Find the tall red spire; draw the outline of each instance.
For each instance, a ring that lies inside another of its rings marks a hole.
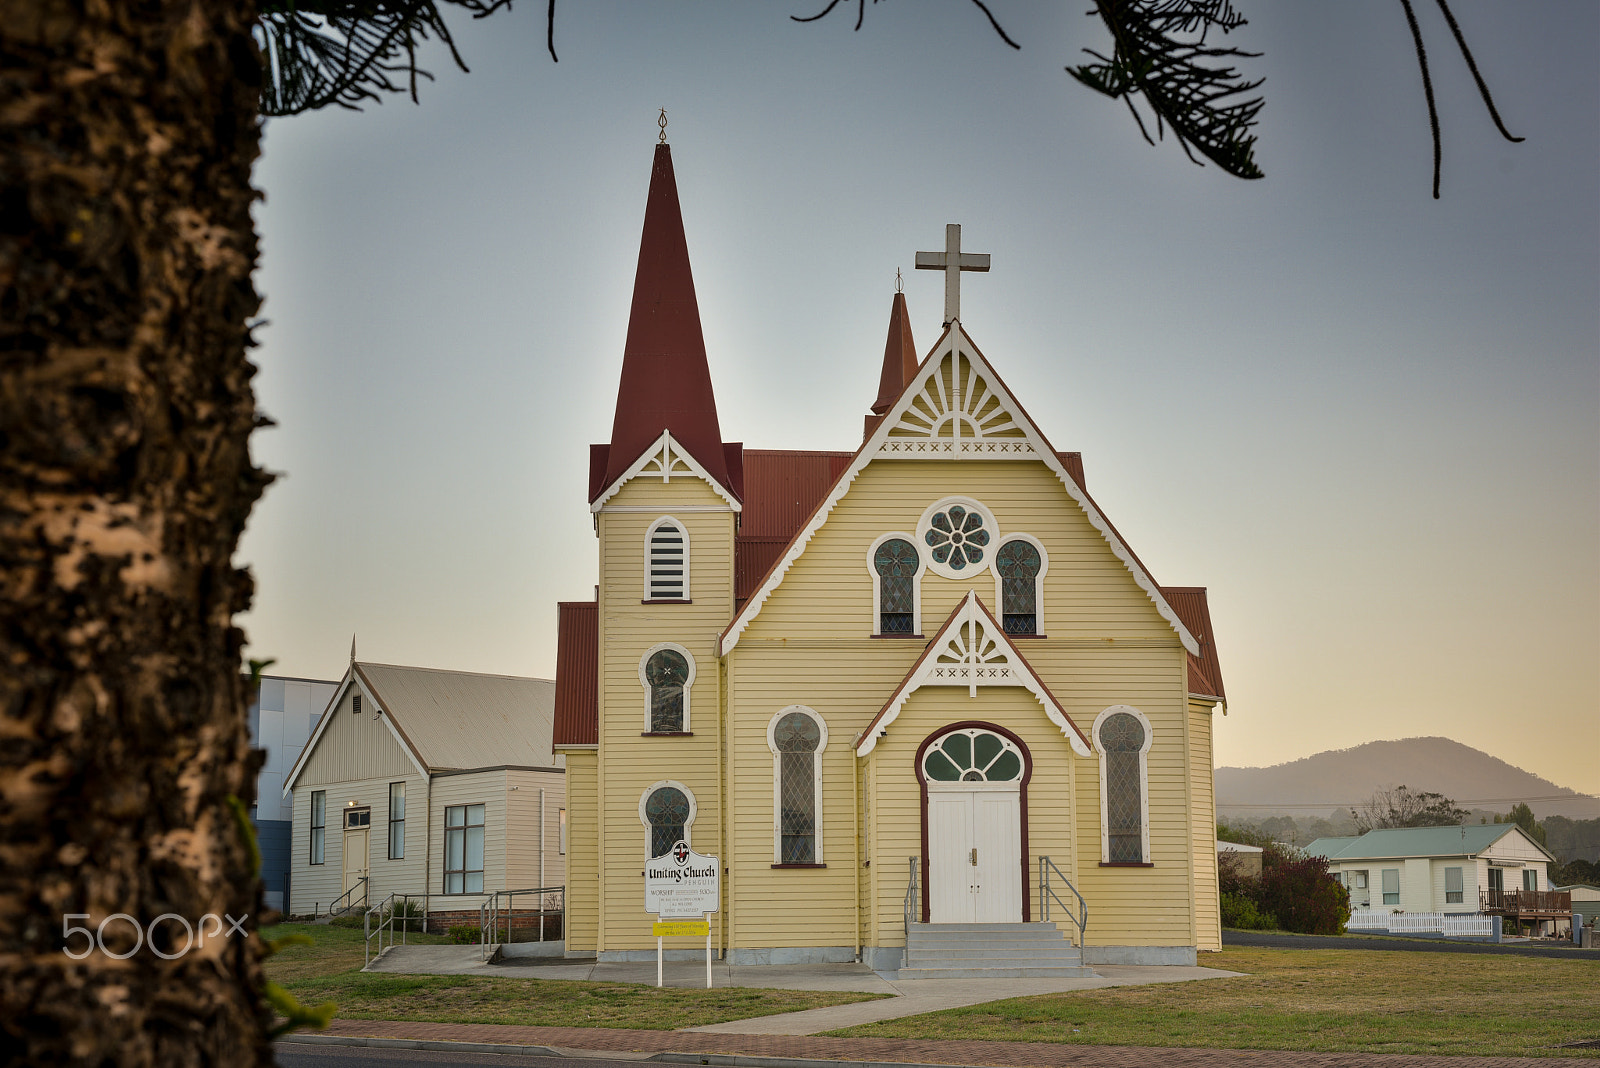
[[[870,411],[877,415],[884,415],[899,397],[905,386],[914,375],[919,363],[912,335],[904,292],[897,292],[893,300],[878,396]]]
[[[669,146],[663,143],[656,145],[612,434],[602,479],[591,481],[591,501],[619,478],[665,430],[723,487],[738,494],[730,480],[707,360]]]

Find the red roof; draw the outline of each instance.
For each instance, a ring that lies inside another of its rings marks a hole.
[[[597,745],[598,735],[597,689],[598,675],[597,602],[558,602],[558,644],[552,745]]]
[[[605,451],[603,474],[591,473],[591,502],[628,469],[665,430],[722,486],[734,492],[726,461],[706,354],[669,146],[656,145],[610,447]]]
[[[855,454],[849,452],[745,450],[743,456],[744,497],[739,532],[735,542],[735,596],[738,603],[747,598],[818,506]]]
[[[1200,655],[1188,655],[1188,685],[1189,693],[1226,699],[1208,607],[1206,589],[1202,587],[1162,587],[1163,595],[1200,645]]]
[[[920,363],[913,340],[904,292],[897,292],[893,300],[878,397],[870,410],[881,417],[898,400],[906,385],[915,374]]]

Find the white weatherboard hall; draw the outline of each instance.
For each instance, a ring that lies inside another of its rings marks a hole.
[[[551,749],[554,684],[551,680],[352,662],[310,741],[288,777],[284,793],[293,797],[292,896],[288,911],[297,915],[380,902],[393,892],[426,897],[429,913],[475,913],[487,892],[561,885],[565,882],[565,759]]]

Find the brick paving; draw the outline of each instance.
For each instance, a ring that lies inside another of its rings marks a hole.
[[[712,1034],[671,1031],[347,1020],[334,1020],[322,1035],[543,1046],[598,1052],[674,1052],[776,1058],[1049,1068],[1222,1068],[1238,1065],[1293,1068],[1549,1068],[1549,1059],[1526,1057],[1485,1057],[1104,1046],[1019,1042]]]

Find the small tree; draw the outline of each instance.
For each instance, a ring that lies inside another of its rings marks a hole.
[[[1531,838],[1543,846],[1548,844],[1546,828],[1535,817],[1530,807],[1525,803],[1518,803],[1504,816],[1495,816],[1495,824],[1516,824]]]
[[[1327,858],[1286,851],[1274,845],[1266,850],[1261,878],[1256,881],[1256,901],[1259,909],[1276,917],[1280,928],[1297,933],[1324,935],[1337,935],[1343,932],[1350,915],[1348,891],[1336,877],[1329,872]]]
[[[1471,814],[1456,805],[1454,801],[1438,793],[1413,791],[1403,785],[1381,788],[1360,808],[1351,810],[1358,832],[1363,834],[1372,829],[1457,825]]]

